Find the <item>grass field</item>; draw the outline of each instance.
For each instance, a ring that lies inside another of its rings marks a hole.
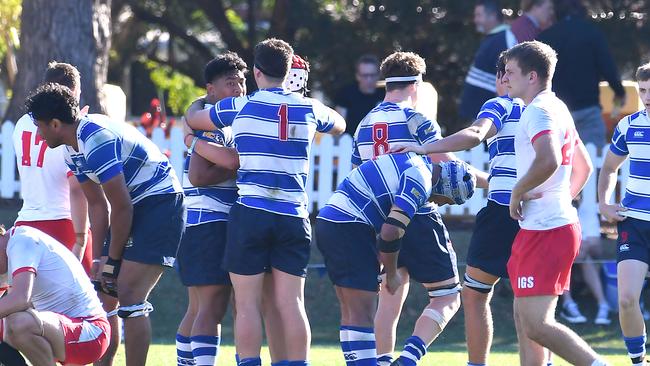
[[[463,366],[467,363],[465,351],[437,350],[435,344],[430,347],[429,352],[421,362],[422,365]],[[340,349],[336,346],[313,346],[311,353],[311,366],[345,366]],[[150,349],[147,366],[163,366],[172,365],[175,360],[175,345],[156,344]],[[519,365],[519,360],[515,349],[499,349],[491,354],[490,364],[496,366],[514,366]],[[220,347],[217,365],[235,365],[234,356],[235,351],[233,346],[228,345]],[[606,359],[614,366],[629,366],[629,357],[620,355],[607,355]],[[124,359],[123,348],[121,348],[114,366],[121,366],[125,364]],[[270,361],[265,348],[263,354],[263,365],[269,365]],[[562,360],[557,359],[553,361],[555,366],[565,366],[570,364]]]

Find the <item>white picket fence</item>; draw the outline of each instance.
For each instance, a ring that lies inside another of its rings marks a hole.
[[[352,137],[348,135],[337,138],[327,135],[321,135],[312,148],[309,177],[307,183],[308,195],[310,199],[309,209],[313,212],[324,206],[338,184],[345,178],[352,168],[350,160],[352,149]],[[16,198],[20,191],[16,167],[16,161],[12,141],[12,136],[14,125],[11,121],[5,121],[0,130],[0,198]],[[183,132],[181,128],[173,128],[169,139],[166,138],[163,130],[158,128],[153,131],[151,139],[159,148],[170,156],[170,160],[177,173],[182,172],[186,149],[183,143]],[[596,148],[589,144],[587,148],[592,159],[593,164],[596,169],[583,191],[583,202],[592,213],[597,211],[597,187],[596,183],[597,169],[601,166],[604,154],[597,154]],[[474,215],[485,205],[487,190],[477,189],[475,195],[464,205],[444,206],[441,212],[447,215]],[[456,154],[459,158],[487,172],[489,155],[481,145],[473,149]],[[621,169],[619,176],[619,185],[624,187],[629,171],[629,164],[625,163]]]

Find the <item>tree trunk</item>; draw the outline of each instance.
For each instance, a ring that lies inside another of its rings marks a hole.
[[[48,63],[52,60],[69,63],[77,67],[81,75],[81,105],[89,105],[92,113],[105,112],[105,104],[101,91],[106,79],[108,67],[108,52],[110,48],[110,10],[111,0],[70,0],[62,1],[40,0],[23,0],[22,9],[20,40],[21,45],[18,54],[18,71],[12,97],[5,119],[16,121],[24,111],[24,100],[41,82]]]

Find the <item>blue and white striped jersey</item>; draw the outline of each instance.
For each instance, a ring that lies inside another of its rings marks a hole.
[[[326,205],[320,211],[318,217],[324,220],[341,223],[352,222],[361,222],[372,226],[379,232],[388,215],[393,203],[405,211],[411,219],[417,211],[427,203],[432,191],[432,172],[433,166],[428,157],[418,155],[414,153],[403,153],[401,154],[388,154],[379,156],[375,159],[367,161],[349,173],[345,180],[341,183]]]
[[[237,180],[239,191],[238,202],[245,206],[284,215],[296,216],[304,218],[308,218],[306,186],[311,146],[316,131],[328,132],[342,116],[316,100],[278,88],[259,90],[247,96],[225,99],[218,102],[210,111],[210,117],[217,128],[232,126],[235,146],[239,154],[240,164]]]
[[[421,145],[439,140],[441,136],[441,131],[439,125],[413,109],[390,102],[382,102],[368,113],[359,125],[354,137],[354,150],[351,158],[352,164],[359,165],[366,161],[388,152],[394,143]]]
[[[630,171],[625,193],[621,204],[628,209],[623,215],[650,222],[650,119],[646,110],[642,110],[623,118],[618,124],[614,132],[610,149],[613,153],[620,156],[629,155],[630,163]]]
[[[194,187],[189,180],[188,172],[190,163],[191,154],[188,152],[184,165],[183,187],[186,198],[187,214],[186,226],[193,226],[205,223],[219,221],[227,221],[229,212],[231,207],[237,199],[237,188],[235,178],[215,185],[203,187]],[[213,142],[226,147],[234,147],[234,141],[230,126],[225,128],[207,132],[195,133],[199,138],[206,141]]]
[[[484,118],[489,119],[494,125],[497,131],[496,135],[487,140],[489,153],[490,167],[488,199],[505,206],[509,205],[511,192],[517,180],[515,149],[514,146],[514,138],[518,123],[524,108],[524,102],[520,99],[512,99],[506,95],[491,99],[484,103],[479,112],[476,118],[478,120]]]
[[[167,158],[156,145],[132,126],[126,123],[111,121],[107,116],[99,114],[91,114],[82,118],[77,129],[78,153],[70,146],[66,146],[65,161],[81,184],[89,179],[98,184],[102,184],[119,174],[123,173],[132,202],[136,203],[148,196],[167,193],[182,193],[182,187],[172,167]]]

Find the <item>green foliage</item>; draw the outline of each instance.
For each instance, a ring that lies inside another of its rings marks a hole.
[[[164,91],[167,97],[166,103],[173,114],[178,115],[182,114],[185,110],[197,96],[205,94],[205,89],[196,86],[191,78],[174,70],[170,67],[153,61],[147,61],[146,66],[150,73],[151,79],[158,89]]]
[[[7,40],[14,36],[11,32],[16,32],[20,26],[20,16],[22,9],[22,0],[0,0],[0,59],[2,59],[7,51]]]

